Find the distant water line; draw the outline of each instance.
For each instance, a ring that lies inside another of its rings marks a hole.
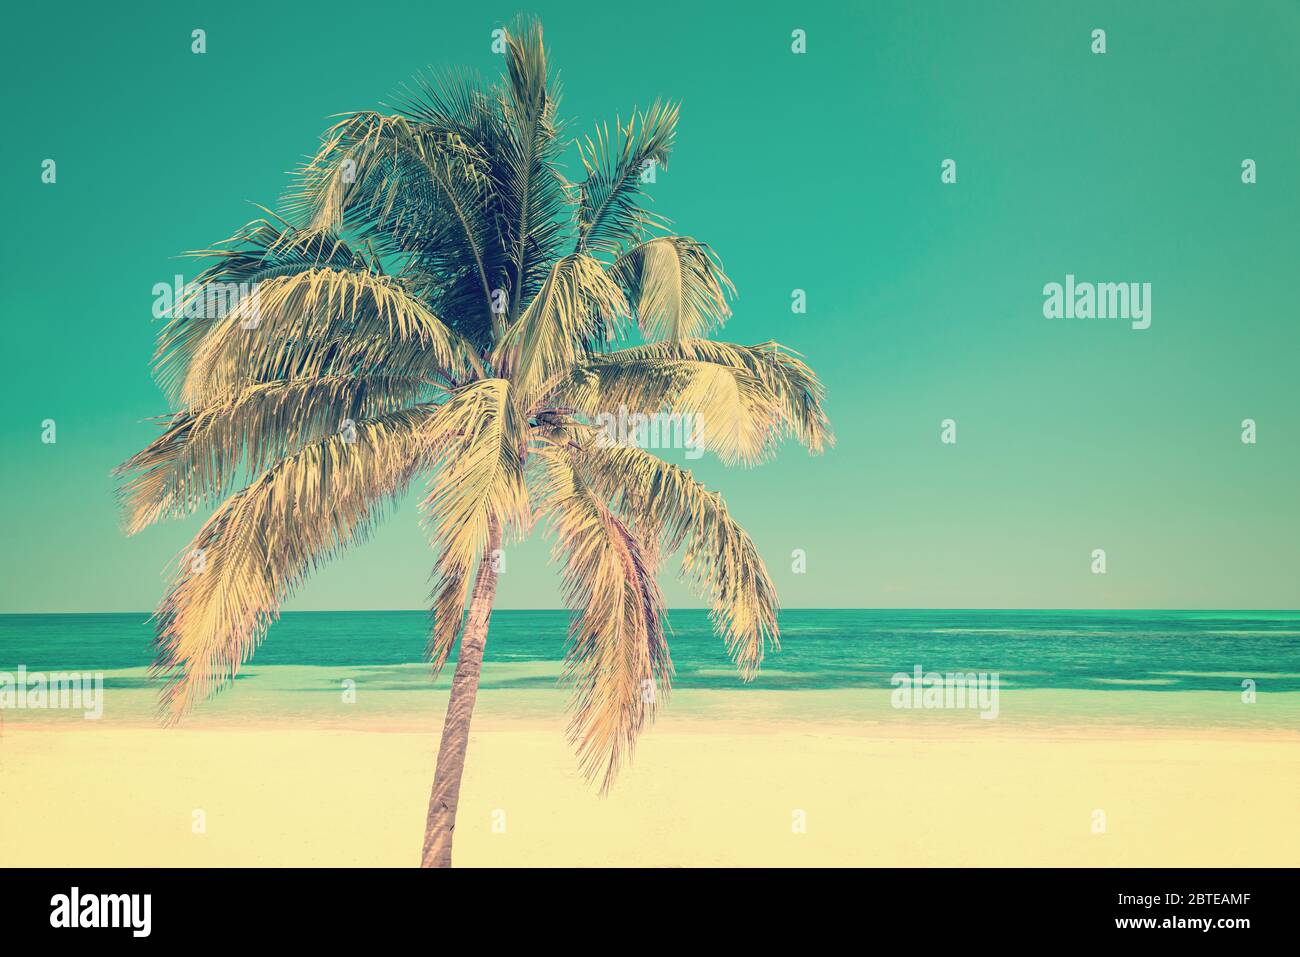
[[[1300,691],[1300,612],[1141,611],[826,610],[794,609],[781,613],[781,651],[768,654],[762,674],[751,687],[786,690],[889,688],[891,675],[921,666],[928,671],[999,672],[1005,688],[1179,691],[1240,691],[1243,679],[1255,680],[1271,691]],[[287,613],[272,627],[253,660],[254,665],[341,667],[419,663],[425,646],[428,616],[422,611]],[[152,630],[146,614],[78,614],[74,615],[0,615],[0,671],[27,669],[112,671],[148,666]],[[670,613],[670,644],[679,688],[736,688],[735,672],[704,610],[685,609]],[[567,612],[499,610],[493,615],[486,661],[557,663],[563,658],[568,621]]]

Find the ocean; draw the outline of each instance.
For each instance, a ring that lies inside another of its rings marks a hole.
[[[1300,692],[1300,613],[1275,611],[1054,611],[790,609],[781,614],[781,649],[768,654],[761,675],[750,685],[741,685],[703,609],[670,612],[670,646],[676,671],[675,688],[801,690],[889,687],[892,674],[914,670],[1000,673],[1003,688],[1041,689],[1241,692],[1247,678],[1274,692]],[[249,666],[302,666],[336,668],[413,664],[422,661],[428,617],[421,611],[287,613],[273,626]],[[151,658],[148,614],[0,615],[0,669],[116,671],[146,667]],[[513,686],[553,687],[565,647],[567,612],[499,610],[493,614],[487,647],[483,687],[491,687],[494,673],[509,674]],[[534,669],[493,669],[491,664],[554,664]]]

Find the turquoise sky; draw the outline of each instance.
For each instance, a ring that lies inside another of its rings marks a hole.
[[[1300,201],[1300,6],[1288,0],[1238,5],[1205,2],[1045,3],[801,3],[530,4],[543,21],[576,131],[661,96],[683,101],[676,156],[655,187],[658,210],[717,249],[741,293],[723,337],[745,343],[774,337],[803,353],[824,379],[839,447],[818,460],[793,447],[753,471],[698,467],[751,531],[788,606],[1300,608],[1300,416],[1296,282]],[[0,564],[0,611],[148,610],[161,597],[163,568],[198,524],[164,525],[127,540],[119,532],[108,471],[154,434],[144,419],[167,410],[150,376],[152,286],[191,266],[174,255],[221,239],[280,195],[287,171],[314,147],[331,114],[372,107],[426,64],[501,69],[489,37],[519,6],[378,2],[296,5],[138,3],[127,12],[20,4],[8,13],[3,48],[6,143],[0,157],[5,206],[0,497],[5,543]],[[288,608],[420,608],[432,559],[409,502],[374,540],[316,577]],[[1138,332],[1122,321],[1044,319],[1042,287],[1070,273],[1082,280],[1151,282],[1152,328]],[[556,606],[557,579],[540,540],[510,552],[500,607]],[[957,445],[940,444],[942,419],[957,420]],[[1090,573],[1092,549],[1107,550],[1108,574]],[[190,53],[192,29],[207,30],[208,53]],[[807,290],[808,314],[790,313],[794,288]],[[1258,444],[1242,444],[1240,422],[1257,420]],[[790,52],[792,29],[807,30],[807,54]],[[1258,163],[1258,184],[1242,185],[1242,159]],[[43,159],[57,160],[57,184],[40,183]],[[940,183],[943,159],[957,160],[957,184]],[[1107,53],[1090,52],[1092,29],[1107,30]],[[41,444],[41,422],[56,419],[57,444]],[[790,573],[794,548],[807,550],[807,573]]]

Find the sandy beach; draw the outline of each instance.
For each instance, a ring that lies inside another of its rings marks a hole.
[[[1300,863],[1300,830],[1293,826],[1300,789],[1300,734],[1266,723],[1233,727],[1226,720],[1174,727],[1143,718],[1142,705],[1163,714],[1181,697],[1153,692],[1007,692],[999,721],[981,721],[976,714],[902,713],[889,709],[885,692],[680,691],[639,747],[635,761],[605,799],[579,777],[564,735],[561,691],[485,690],[470,747],[457,831],[456,860],[460,866],[1060,865],[1295,865]],[[7,864],[36,866],[407,865],[416,864],[445,689],[372,693],[369,707],[330,714],[298,701],[268,718],[263,695],[303,680],[300,668],[291,677],[261,675],[220,696],[186,727],[165,730],[150,723],[148,687],[111,689],[103,721],[11,711],[0,735],[0,840]],[[1103,699],[1108,721],[1087,717]],[[1127,695],[1127,724],[1114,709]],[[1104,832],[1094,832],[1097,811],[1105,812]],[[1275,708],[1295,706],[1277,695]]]

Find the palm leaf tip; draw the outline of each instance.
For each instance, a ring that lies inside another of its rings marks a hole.
[[[647,340],[676,342],[704,336],[731,317],[729,301],[735,294],[734,286],[723,270],[720,260],[707,245],[690,237],[665,235],[629,246],[614,263],[610,271],[624,287],[633,306],[639,328]]]
[[[710,605],[714,624],[744,680],[753,680],[768,650],[779,648],[778,603],[776,591],[754,542],[730,514],[721,496],[700,484],[689,471],[666,462],[635,446],[596,447],[593,443],[579,452],[583,474],[597,494],[614,503],[642,538],[658,541],[664,555],[682,549],[681,574]]]
[[[539,513],[548,520],[555,536],[553,556],[562,569],[563,593],[572,615],[563,675],[570,686],[572,715],[567,736],[577,751],[580,771],[588,780],[599,781],[601,793],[607,793],[622,766],[631,759],[639,732],[654,718],[660,699],[670,688],[673,669],[665,637],[663,600],[655,579],[655,556],[628,524],[616,515],[586,481],[579,460],[563,448],[540,451]]]
[[[594,135],[577,144],[586,178],[579,188],[576,211],[576,251],[592,251],[617,257],[625,248],[638,244],[649,231],[667,229],[667,220],[646,208],[651,197],[643,187],[646,172],[658,168],[666,169],[675,137],[678,109],[676,105],[657,102],[648,110],[635,112],[626,124],[616,123],[616,134],[611,137],[607,126],[598,127]]]

